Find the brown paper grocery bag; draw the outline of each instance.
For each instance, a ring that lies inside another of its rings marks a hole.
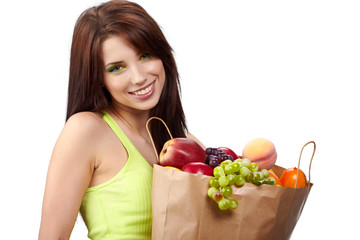
[[[310,181],[310,166],[309,170],[309,186],[300,188],[290,188],[268,185],[256,185],[248,183],[241,187],[233,187],[233,193],[232,198],[238,199],[239,207],[234,210],[220,210],[215,202],[206,195],[209,187],[209,181],[211,177],[183,172],[163,167],[158,165],[154,165],[152,202],[153,214],[152,240],[217,240],[221,239],[232,240],[238,239],[251,240],[282,240],[289,239],[300,216],[312,185]],[[272,169],[279,177],[285,168],[277,166]]]

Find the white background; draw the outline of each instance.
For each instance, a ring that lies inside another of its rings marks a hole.
[[[359,114],[360,44],[360,7],[358,1],[321,1],[317,0],[291,1],[240,1],[236,0],[220,1],[205,0],[195,1],[137,0],[160,24],[174,50],[181,78],[183,103],[188,122],[189,130],[208,146],[228,146],[240,154],[245,143],[255,137],[266,137],[274,143],[278,152],[277,164],[286,167],[296,167],[301,147],[308,141],[313,140],[318,144],[311,171],[311,180],[314,184],[301,217],[293,233],[292,240],[313,239],[349,239],[358,236],[359,214],[359,171],[360,119]],[[70,46],[74,23],[83,10],[102,1],[21,1],[2,2],[0,18],[0,52],[1,156],[0,174],[1,192],[0,202],[1,236],[5,239],[37,239],[46,173],[53,146],[64,124],[65,115]],[[86,239],[86,229],[80,217],[75,226],[71,239]],[[312,146],[308,145],[304,153],[301,167],[307,173]]]

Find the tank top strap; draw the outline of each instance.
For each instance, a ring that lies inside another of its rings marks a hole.
[[[130,152],[130,150],[137,150],[130,140],[122,130],[117,123],[107,112],[103,112],[103,118],[107,123],[120,140],[128,152]]]

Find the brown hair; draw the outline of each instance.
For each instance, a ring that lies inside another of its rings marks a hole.
[[[103,63],[101,46],[105,39],[113,35],[120,35],[126,39],[135,49],[142,51],[148,51],[153,56],[162,60],[166,76],[165,84],[159,102],[150,112],[150,116],[156,116],[161,118],[165,121],[174,137],[185,137],[186,123],[180,97],[180,88],[179,77],[176,65],[171,48],[157,23],[153,19],[142,7],[135,3],[122,0],[113,0],[88,9],[82,13],[76,23],[73,35],[71,52],[69,82],[68,91],[67,120],[75,113],[83,111],[88,111],[100,113],[106,109],[112,107],[112,99],[110,94],[103,85],[104,68]],[[151,133],[158,151],[160,151],[165,141],[169,138],[165,129],[158,121],[152,121],[150,128]]]

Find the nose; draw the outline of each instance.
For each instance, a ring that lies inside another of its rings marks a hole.
[[[131,73],[131,82],[135,85],[141,85],[145,83],[147,79],[146,80],[146,75],[145,71],[141,68],[142,67],[137,65],[133,67]]]

